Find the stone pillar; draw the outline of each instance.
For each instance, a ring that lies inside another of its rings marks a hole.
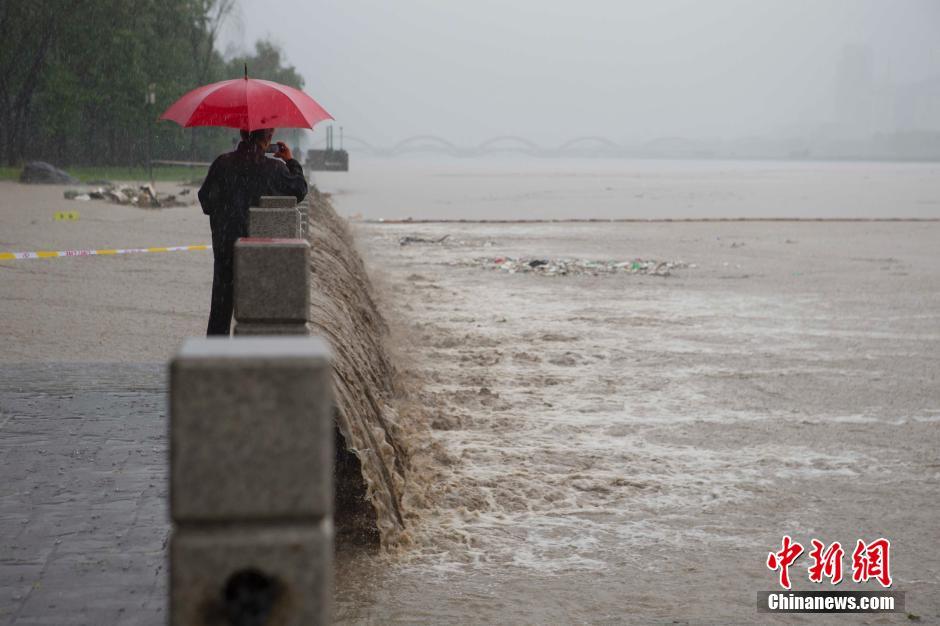
[[[298,239],[243,238],[236,241],[234,253],[234,314],[236,322],[235,335],[309,335],[308,321],[310,293],[309,245],[306,241]]]
[[[299,222],[297,233],[289,236],[294,237],[306,238],[307,227],[306,223],[307,211],[307,205],[303,202],[298,204],[295,197],[291,196],[261,196],[259,203],[259,209],[283,209],[293,208],[297,210]],[[283,237],[288,236],[278,233],[269,233],[259,231],[257,235],[253,230],[249,230],[252,237]]]
[[[301,625],[329,624],[329,607],[332,590],[332,470],[334,452],[329,350],[319,338],[246,337],[188,339],[170,364],[170,512],[174,524],[170,545],[170,626],[203,626],[242,623]]]
[[[264,208],[292,208],[296,207],[297,203],[296,197],[292,196],[261,196],[259,204],[259,207]]]
[[[250,207],[249,212],[249,233],[251,237],[262,238],[301,238],[301,213],[295,208],[272,208]]]
[[[300,217],[301,229],[301,238],[308,239],[309,223],[310,195],[301,202],[297,204],[297,209]]]

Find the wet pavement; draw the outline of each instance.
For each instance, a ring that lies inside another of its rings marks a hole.
[[[161,624],[165,622],[166,584],[165,547],[169,531],[166,472],[167,464],[165,364],[6,364],[0,368],[0,561],[0,624],[32,625],[37,624]]]

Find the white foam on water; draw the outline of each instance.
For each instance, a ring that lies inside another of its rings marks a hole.
[[[788,481],[824,478],[856,478],[892,472],[892,465],[850,449],[837,454],[824,453],[802,443],[754,442],[732,448],[721,449],[656,442],[642,434],[607,435],[611,420],[585,422],[577,416],[567,421],[560,419],[526,423],[522,429],[502,431],[499,436],[475,431],[448,431],[442,439],[460,462],[453,475],[445,476],[454,492],[453,508],[438,509],[420,522],[434,536],[425,552],[420,548],[405,560],[414,563],[428,560],[442,567],[487,568],[494,564],[532,569],[543,573],[605,569],[620,551],[641,544],[693,545],[705,538],[722,537],[728,541],[745,539],[723,530],[708,532],[692,524],[676,526],[625,518],[624,511],[648,520],[693,518],[710,509],[724,509],[760,497]],[[618,422],[628,428],[639,425],[622,413]],[[663,416],[651,423],[670,424]],[[751,415],[751,422],[767,419]],[[611,542],[612,537],[630,542]],[[677,420],[673,425],[691,423]]]
[[[624,592],[636,593],[638,613],[648,620],[674,615],[675,590],[691,594],[689,604],[709,608],[681,613],[692,621],[710,621],[720,614],[735,622],[753,621],[752,606],[730,607],[721,591],[746,587],[715,560],[732,554],[752,585],[769,584],[766,555],[784,532],[841,541],[882,532],[890,536],[911,579],[932,580],[937,560],[912,558],[911,551],[929,544],[935,524],[938,393],[936,385],[937,319],[936,278],[935,229],[887,224],[425,224],[361,225],[370,246],[368,267],[386,279],[384,304],[401,336],[396,360],[402,379],[416,382],[410,404],[420,407],[431,429],[404,433],[416,452],[408,469],[403,510],[410,542],[392,556],[391,595],[400,593],[395,576],[402,572],[414,592],[410,598],[442,621],[487,608],[550,606],[566,611],[582,597],[592,605],[567,621],[607,621],[624,608]],[[512,275],[458,266],[462,259],[485,257],[612,260],[638,258],[682,259],[693,265],[668,277]],[[399,238],[411,235],[436,240],[448,234],[454,245],[399,245]],[[897,259],[906,273],[898,271],[858,258]],[[406,431],[410,412],[400,410]]]

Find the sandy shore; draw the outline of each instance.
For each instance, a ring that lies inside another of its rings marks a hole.
[[[564,622],[753,622],[755,591],[774,589],[775,579],[763,562],[787,532],[807,545],[811,536],[852,545],[856,539],[890,538],[896,587],[908,592],[907,610],[928,620],[940,618],[940,555],[936,548],[940,398],[940,223],[686,223],[682,224],[357,225],[354,230],[394,328],[399,367],[415,391],[410,401],[425,407],[431,431],[413,431],[426,439],[406,499],[414,545],[388,558],[343,561],[338,570],[337,617],[346,622]],[[176,253],[0,262],[0,357],[5,363],[70,361],[163,362],[184,337],[203,333],[211,278],[211,253]],[[207,221],[196,206],[156,211],[61,199],[62,188],[0,183],[0,251],[198,244],[209,241]],[[554,277],[479,269],[477,259],[509,256],[629,261],[637,257],[694,263],[667,278],[627,274]],[[442,245],[398,245],[405,235],[448,238]],[[80,210],[78,222],[52,222],[55,210]],[[804,563],[796,570],[797,588],[806,588]],[[868,617],[867,623],[908,622],[898,618]]]

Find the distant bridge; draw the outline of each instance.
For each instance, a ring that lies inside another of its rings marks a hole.
[[[358,137],[347,135],[343,138],[343,146],[351,152],[369,154],[374,156],[391,157],[424,153],[446,154],[457,157],[471,157],[505,153],[514,153],[540,157],[581,156],[635,157],[640,156],[665,156],[676,157],[705,155],[708,151],[703,144],[680,137],[660,137],[644,143],[630,146],[620,144],[602,136],[583,136],[570,139],[554,147],[543,146],[523,137],[511,135],[496,136],[473,146],[460,146],[444,138],[429,133],[406,138],[390,146],[376,146]],[[314,147],[322,147],[322,140]]]

